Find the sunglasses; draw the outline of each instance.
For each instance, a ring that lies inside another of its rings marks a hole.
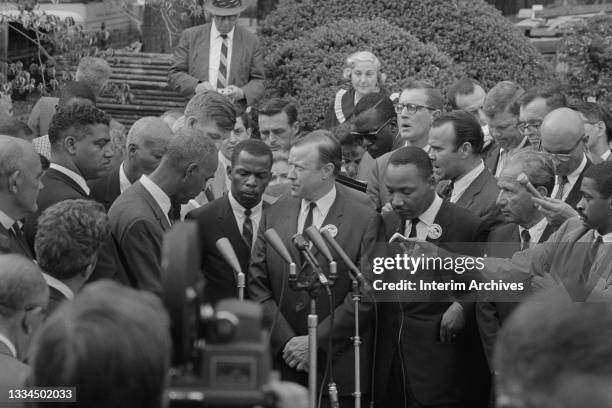
[[[385,121],[379,128],[373,131],[360,132],[354,131],[350,132],[351,135],[358,136],[362,137],[369,140],[376,139],[378,135],[378,134],[395,118],[391,117]]]

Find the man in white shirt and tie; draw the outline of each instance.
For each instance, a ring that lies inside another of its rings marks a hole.
[[[212,23],[189,28],[182,33],[179,43],[175,49],[173,64],[169,71],[169,87],[187,97],[208,90],[219,91],[244,107],[255,106],[263,95],[264,89],[264,73],[263,62],[259,40],[254,34],[236,24],[240,13],[248,7],[241,0],[206,0],[205,10],[212,15]]]

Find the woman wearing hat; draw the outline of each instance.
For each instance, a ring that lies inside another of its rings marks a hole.
[[[324,126],[327,130],[333,128],[339,124],[343,123],[353,115],[354,108],[362,97],[370,93],[383,91],[382,84],[385,79],[385,75],[380,72],[381,64],[377,57],[373,53],[366,51],[361,51],[350,55],[346,60],[346,64],[343,74],[344,79],[350,80],[352,86],[349,90],[341,89],[337,92],[333,102],[330,105],[325,117]]]

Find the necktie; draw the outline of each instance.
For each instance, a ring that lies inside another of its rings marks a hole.
[[[168,217],[171,224],[173,224],[176,222],[180,221],[180,219],[181,205],[179,204],[173,203],[168,213]]]
[[[18,243],[28,256],[32,256],[32,252],[24,236],[20,225],[16,221],[9,230],[9,235],[13,237]]]
[[[442,191],[441,194],[441,198],[445,201],[449,201],[452,195],[454,188],[454,181],[451,180],[447,185]]]
[[[304,224],[302,231],[302,234],[308,227],[312,226],[313,222],[313,211],[317,206],[315,202],[310,202],[309,207],[309,208]]]
[[[242,236],[249,249],[251,249],[252,245],[253,233],[253,228],[252,221],[250,217],[251,213],[252,213],[251,209],[246,209],[244,213],[246,218],[243,224]]]
[[[585,262],[582,270],[579,276],[579,281],[583,286],[588,280],[588,279],[592,265],[595,259],[598,252],[599,248],[603,242],[603,238],[600,234],[595,240],[588,250],[588,252],[585,258]]]
[[[228,51],[228,37],[226,34],[222,34],[221,37],[223,41],[221,49],[220,60],[217,82],[217,88],[220,89],[227,88],[228,84],[227,77],[227,69],[228,61],[227,63]]]
[[[521,247],[521,251],[529,248],[530,246],[530,241],[531,237],[529,231],[526,229],[525,229],[521,231],[521,236],[522,240]]]
[[[416,238],[417,236],[417,224],[419,223],[419,219],[418,217],[411,219],[411,229],[408,238]]]
[[[568,180],[567,176],[560,176],[562,177],[558,177],[558,190],[556,194],[555,199],[562,200],[563,198],[565,187],[568,182]]]

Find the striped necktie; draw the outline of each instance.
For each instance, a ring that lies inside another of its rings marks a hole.
[[[563,200],[563,196],[565,191],[566,186],[569,181],[567,177],[568,176],[560,176],[562,177],[558,177],[558,188],[557,192],[554,199]]]
[[[243,228],[242,235],[246,245],[247,245],[250,250],[252,246],[253,234],[253,228],[252,221],[250,217],[252,213],[251,209],[246,209],[244,213],[245,215],[245,220],[243,223]]]
[[[227,69],[228,63],[227,59],[228,55],[228,48],[229,42],[227,34],[222,34],[221,37],[223,40],[220,57],[220,61],[217,80],[217,88],[222,89],[227,88],[228,84],[228,74]]]

